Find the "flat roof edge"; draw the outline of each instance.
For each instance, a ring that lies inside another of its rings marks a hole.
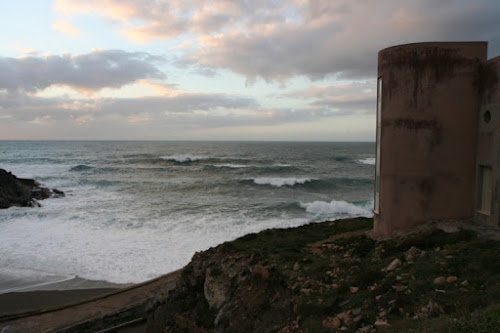
[[[429,41],[425,42],[418,42],[410,43],[395,45],[388,47],[385,48],[379,51],[379,53],[384,52],[391,49],[395,48],[412,47],[410,46],[425,45],[450,45],[454,44],[459,45],[482,44],[488,45],[487,41]]]

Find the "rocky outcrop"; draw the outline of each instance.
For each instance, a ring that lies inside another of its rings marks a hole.
[[[372,220],[359,218],[313,224],[285,230],[268,230],[229,242],[195,255],[190,264],[183,269],[176,285],[148,318],[146,332],[235,332],[239,333],[268,332],[288,333],[311,332],[367,332],[410,331],[418,327],[433,327],[432,332],[497,332],[500,324],[498,319],[500,287],[500,266],[490,259],[500,256],[500,241],[479,238],[474,230],[464,229],[448,233],[438,228],[430,228],[395,239],[377,242],[365,234],[372,228]]]
[[[307,257],[310,252],[309,242],[323,238],[330,226],[324,224],[324,228],[308,226],[286,230],[268,230],[255,235],[248,235],[233,242],[225,243],[201,253],[195,254],[190,263],[183,269],[177,285],[163,302],[148,318],[147,332],[233,332],[237,333],[254,332],[292,332],[297,326],[298,321],[304,311],[314,311],[314,305],[309,310],[309,305],[302,304],[309,301],[312,291],[317,287],[303,271],[310,261]],[[303,254],[307,258],[299,264],[294,265],[298,258],[304,259]],[[360,225],[365,226],[370,225],[363,220]],[[344,231],[355,229],[348,226]]]
[[[290,292],[287,288],[279,271],[272,267],[265,266],[260,263],[253,263],[251,258],[243,254],[227,255],[223,246],[204,253],[195,255],[191,263],[183,270],[177,286],[170,294],[164,305],[159,307],[149,319],[148,324],[148,332],[155,332],[164,331],[166,327],[174,331],[205,332],[275,332],[287,325],[293,311]]]
[[[26,179],[18,178],[10,172],[0,168],[0,209],[5,209],[12,206],[33,207],[41,206],[37,201],[52,197],[63,197],[65,196],[64,192],[56,189],[51,190],[40,185],[39,183],[32,179]]]

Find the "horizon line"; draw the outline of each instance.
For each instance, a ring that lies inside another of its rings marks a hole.
[[[375,143],[375,140],[371,141],[363,140],[355,141],[357,140],[239,140],[235,140],[195,139],[141,139],[137,140],[121,139],[0,139],[0,142],[289,142],[332,143]]]

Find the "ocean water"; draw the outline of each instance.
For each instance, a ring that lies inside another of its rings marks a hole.
[[[374,143],[303,143],[227,142],[37,142],[0,141],[0,167],[24,178],[33,178],[45,186],[66,191],[67,197],[41,201],[42,208],[14,207],[0,211],[0,280],[22,280],[25,284],[69,278],[73,276],[119,283],[135,283],[147,280],[180,268],[188,263],[194,253],[247,234],[270,228],[294,227],[309,223],[355,216],[372,216],[373,199]]]

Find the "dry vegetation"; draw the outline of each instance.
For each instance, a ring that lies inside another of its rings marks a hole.
[[[267,231],[246,236],[196,255],[184,271],[178,286],[148,320],[148,331],[185,332],[373,332],[500,332],[500,242],[478,237],[473,231],[463,230],[450,234],[438,229],[431,229],[397,240],[377,242],[366,236],[365,232],[371,229],[372,220],[361,218],[314,224],[292,229]]]

